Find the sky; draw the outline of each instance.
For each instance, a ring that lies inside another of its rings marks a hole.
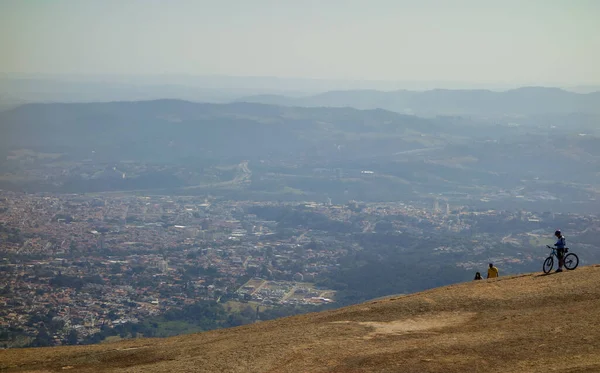
[[[174,74],[284,77],[398,81],[483,82],[510,84],[600,84],[600,1],[590,0],[260,0],[0,0],[0,73],[92,74]]]

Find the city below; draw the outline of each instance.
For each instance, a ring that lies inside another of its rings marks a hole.
[[[327,288],[321,280],[342,270],[345,262],[364,250],[356,236],[393,235],[402,252],[403,237],[419,236],[422,242],[419,255],[442,262],[451,258],[458,268],[473,273],[492,261],[504,271],[539,265],[544,254],[543,245],[551,242],[549,230],[540,228],[547,221],[560,218],[557,214],[468,209],[434,201],[429,208],[411,206],[403,203],[350,203],[342,205],[309,202],[299,203],[226,201],[209,197],[106,195],[61,195],[29,194],[0,191],[0,269],[4,275],[0,280],[0,347],[28,346],[39,337],[40,330],[51,330],[46,345],[84,343],[103,331],[141,322],[204,301],[222,304],[228,312],[243,310],[249,316],[244,322],[259,322],[261,311],[282,307],[336,306],[336,289]],[[573,235],[585,236],[598,222],[597,217],[570,214],[562,217]],[[481,230],[493,224],[525,227],[529,231],[496,233]],[[581,242],[580,249],[594,248]]]

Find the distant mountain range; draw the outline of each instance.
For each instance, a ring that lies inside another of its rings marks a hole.
[[[598,156],[597,129],[591,119],[586,124],[587,128],[577,124],[576,118],[555,128],[546,122],[521,128],[517,124],[487,125],[480,121],[454,117],[423,118],[380,109],[360,110],[353,108],[291,107],[242,102],[226,104],[212,104],[173,100],[155,100],[132,102],[42,104],[26,104],[0,113],[0,151],[23,148],[48,150],[71,153],[76,150],[87,153],[95,149],[97,158],[102,155],[108,159],[171,160],[183,157],[235,158],[240,159],[290,158],[353,159],[386,155],[426,148],[446,147],[450,144],[465,144],[471,149],[479,140],[486,144],[480,151],[487,154],[492,140],[499,144],[506,141],[497,151],[506,152],[509,144],[555,142],[566,149],[567,143],[594,156]],[[527,97],[528,90],[519,90],[512,93]],[[331,92],[317,97],[329,97],[333,100],[335,93]],[[556,95],[573,95],[556,89]],[[517,153],[526,153],[528,149],[524,148]],[[591,95],[576,95],[590,99]],[[379,98],[387,94],[378,92]],[[347,92],[347,97],[351,97],[353,92]]]
[[[301,197],[368,200],[399,200],[408,196],[432,193],[460,192],[467,196],[483,188],[511,190],[523,186],[523,180],[550,181],[542,188],[556,194],[566,203],[591,200],[596,192],[588,187],[599,183],[600,139],[594,114],[586,121],[576,116],[557,115],[525,120],[487,121],[455,116],[423,118],[380,109],[360,110],[349,108],[288,107],[253,103],[208,104],[176,100],[129,102],[45,104],[27,104],[0,112],[0,174],[16,183],[11,188],[37,187],[66,192],[194,187],[203,183],[195,180],[212,175],[225,184],[215,187],[221,192],[235,184],[236,191],[227,198],[248,198],[239,192],[259,193],[267,199],[291,189]],[[137,178],[122,188],[114,179],[99,172],[119,162],[136,165]],[[233,166],[238,170],[229,174],[220,166]],[[69,167],[70,178],[62,177],[65,167]],[[53,169],[54,179],[43,179]],[[240,164],[248,164],[252,174],[246,171]],[[596,208],[593,204],[579,205],[583,208]],[[363,175],[362,170],[372,171],[372,176]],[[88,175],[106,176],[102,181]],[[144,171],[146,165],[152,165],[152,171]]]
[[[396,138],[407,131],[436,133],[444,128],[431,120],[380,110],[362,111],[349,108],[296,108],[249,103],[213,104],[174,100],[154,100],[132,102],[41,104],[27,104],[0,113],[0,150],[11,148],[40,148],[77,149],[88,152],[95,149],[97,157],[103,154],[107,157],[121,159],[171,159],[190,156],[217,157],[240,157],[297,156],[304,154],[335,156],[343,153],[336,149],[342,140],[347,148],[352,144],[372,155],[382,151],[393,152],[422,147],[417,143],[408,144],[408,138]],[[370,133],[373,138],[361,138],[357,135]]]
[[[549,114],[572,114],[577,113],[600,114],[600,92],[596,92],[584,94],[571,92],[558,88],[526,87],[502,92],[486,90],[449,90],[409,91],[405,90],[391,91],[362,90],[344,91],[332,91],[310,96],[300,97],[291,97],[279,95],[255,95],[241,98],[237,101],[289,106],[312,107],[350,107],[360,109],[374,109],[379,108],[397,112],[425,116],[446,115],[513,116]]]
[[[226,103],[231,102],[248,102],[291,106],[314,107],[351,107],[359,109],[385,109],[401,113],[425,116],[448,115],[469,115],[481,117],[489,117],[552,114],[589,114],[600,115],[600,94],[594,86],[571,87],[564,90],[559,88],[529,87],[500,91],[508,88],[485,86],[493,90],[471,88],[482,86],[473,85],[413,84],[406,82],[345,81],[310,79],[291,79],[267,77],[183,76],[77,76],[0,74],[0,111],[13,107],[17,104],[41,102],[98,102],[176,99],[198,102]],[[430,87],[438,87],[447,89],[422,90]]]

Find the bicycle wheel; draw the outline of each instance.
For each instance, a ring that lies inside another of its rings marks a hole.
[[[552,270],[554,262],[553,257],[551,256],[547,258],[546,258],[543,265],[543,272],[547,274],[548,273]]]
[[[567,270],[573,270],[578,266],[579,262],[578,256],[574,253],[570,253],[565,256],[564,261],[564,265]]]

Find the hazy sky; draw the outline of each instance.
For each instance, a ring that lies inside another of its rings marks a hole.
[[[169,73],[357,79],[486,82],[517,84],[600,84],[600,0],[268,0],[14,0],[0,0],[0,72],[45,73],[63,73],[158,74]]]

